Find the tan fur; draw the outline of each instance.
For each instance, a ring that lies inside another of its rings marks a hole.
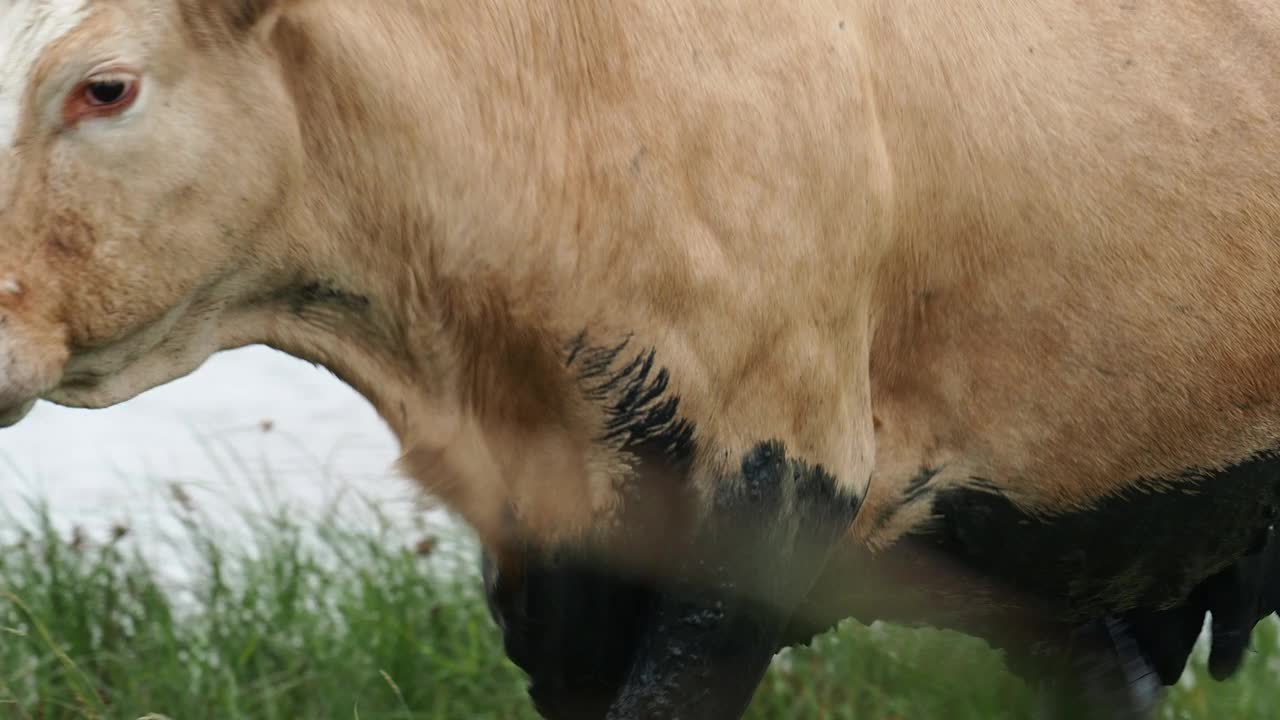
[[[495,543],[508,525],[507,504],[541,537],[568,537],[607,522],[626,457],[597,443],[602,410],[581,398],[560,361],[564,341],[585,329],[603,345],[628,336],[656,351],[700,443],[694,476],[706,484],[757,442],[773,438],[867,497],[858,540],[881,545],[927,517],[927,507],[901,504],[905,486],[921,467],[941,467],[940,487],[988,477],[1032,510],[1083,506],[1139,481],[1235,461],[1280,439],[1280,251],[1274,238],[1280,225],[1280,91],[1268,69],[1280,39],[1280,18],[1269,3],[917,0],[518,2],[511,0],[300,0],[247,28],[226,20],[231,0],[91,0],[92,18],[44,56],[16,149],[0,159],[0,274],[15,273],[26,292],[0,298],[6,342],[17,363],[0,394],[12,406],[37,395],[69,405],[110,405],[187,372],[219,349],[261,342],[330,367],[372,401],[404,444],[406,469]],[[105,47],[139,57],[156,100],[136,127],[86,136],[58,128],[39,112],[87,57]],[[368,302],[295,307],[289,293],[317,282]]]

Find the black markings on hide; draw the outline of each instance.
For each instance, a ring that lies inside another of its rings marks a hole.
[[[1027,513],[1002,494],[981,489],[948,489],[934,494],[935,523],[917,538],[983,575],[1041,599],[1067,619],[1092,619],[1137,608],[1161,611],[1184,603],[1198,585],[1258,548],[1260,534],[1270,526],[1280,505],[1280,462],[1273,454],[1263,454],[1217,473],[1192,473],[1187,481],[1100,500],[1093,508],[1040,517]]]
[[[841,544],[860,507],[860,497],[843,492],[826,469],[799,458],[789,457],[782,442],[772,441],[757,444],[741,460],[737,477],[722,479],[716,486],[711,507],[697,540],[704,558],[716,558],[715,573],[722,576],[718,583],[735,582],[739,592],[763,605],[785,606],[795,598],[799,586],[806,593],[833,550]]]
[[[918,498],[933,503],[934,524],[880,552],[855,547],[834,562],[790,633],[792,642],[801,642],[846,617],[943,627],[980,637],[1007,653],[1011,669],[1029,680],[1073,683],[1086,675],[1095,676],[1146,663],[1162,684],[1173,684],[1181,674],[1209,613],[1213,616],[1210,668],[1215,677],[1227,677],[1238,669],[1255,623],[1280,608],[1280,544],[1273,527],[1280,505],[1280,460],[1268,453],[1218,473],[1193,473],[1186,483],[1110,499],[1090,510],[1038,518],[1019,509],[990,480],[974,479],[968,489],[937,491],[925,481]],[[1143,657],[1120,653],[1112,631],[1099,636],[1099,630],[1123,627],[1123,641],[1135,643]]]
[[[567,344],[565,366],[574,372],[585,397],[604,406],[607,416],[604,433],[597,441],[616,447],[647,462],[665,462],[685,470],[694,455],[694,429],[692,424],[678,415],[679,398],[669,393],[670,372],[656,364],[656,351],[651,348],[628,353],[630,338],[610,347],[588,347],[585,333],[577,336]]]
[[[741,717],[773,655],[787,642],[788,620],[818,579],[832,554],[841,546],[860,506],[860,499],[843,492],[826,469],[789,456],[780,442],[763,442],[742,458],[738,477],[722,479],[716,486],[711,511],[705,515],[674,584],[659,595],[634,665],[609,718],[615,720],[688,717],[725,718]]]
[[[622,502],[611,537],[597,539],[611,544],[611,560],[617,562],[616,550],[626,551],[639,566],[668,566],[681,551],[678,544],[684,541],[697,514],[696,499],[688,480],[695,452],[695,426],[679,414],[680,399],[672,392],[669,370],[659,364],[654,348],[633,348],[630,336],[613,345],[590,345],[584,332],[573,338],[565,347],[565,367],[573,376],[584,399],[603,410],[604,424],[594,442],[620,452],[629,470],[613,482]]]

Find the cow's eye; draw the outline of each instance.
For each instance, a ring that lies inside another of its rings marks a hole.
[[[67,99],[64,108],[64,121],[71,126],[86,119],[111,116],[122,112],[132,105],[138,96],[140,80],[136,74],[126,71],[107,71],[93,75],[79,85]]]
[[[125,99],[132,85],[130,81],[123,79],[103,79],[105,80],[90,81],[85,88],[85,99],[90,105],[103,106],[113,105]]]

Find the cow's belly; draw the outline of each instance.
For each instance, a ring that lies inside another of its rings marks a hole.
[[[995,487],[946,489],[931,496],[933,518],[879,549],[853,546],[832,566],[813,594],[808,620],[820,628],[842,617],[941,626],[972,633],[998,643],[1020,637],[1041,638],[1045,630],[1138,610],[1160,610],[1184,604],[1195,588],[1222,570],[1259,550],[1280,510],[1280,457],[1261,454],[1237,465],[1184,482],[1102,500],[1094,507],[1050,515],[1033,515],[1012,502]]]
[[[1027,513],[997,491],[965,488],[940,491],[933,499],[934,520],[902,540],[923,547],[989,581],[995,587],[1006,587],[1068,617],[1092,618],[1138,608],[1161,609],[1184,602],[1194,587],[1225,567],[1260,548],[1280,508],[1280,459],[1270,454],[1262,454],[1226,469],[1201,475],[1197,480],[1100,499],[1093,508],[1037,516]]]
[[[1176,403],[1100,391],[1096,417],[1106,417],[1114,433],[1104,438],[1082,429],[1091,413],[1085,395],[1073,395],[1067,421],[1049,420],[1037,410],[988,427],[996,429],[948,440],[944,424],[920,423],[933,432],[906,437],[895,447],[889,430],[880,451],[894,461],[879,466],[859,522],[858,544],[868,545],[870,560],[888,565],[891,578],[906,571],[906,581],[935,603],[952,607],[1035,607],[1061,618],[1094,618],[1135,609],[1163,609],[1183,602],[1197,585],[1257,549],[1280,511],[1280,452],[1271,423],[1270,402],[1238,407],[1234,393],[1223,395],[1221,402],[1200,404],[1199,416],[1179,399]],[[1178,447],[1137,448],[1144,439],[1160,438],[1162,424]],[[1210,432],[1203,420],[1225,420]],[[884,426],[902,422],[888,414]],[[942,438],[932,446],[919,439]],[[1169,384],[1161,390],[1178,396]]]
[[[855,535],[889,576],[919,590],[921,601],[959,613],[994,608],[1036,608],[1058,618],[1093,619],[1134,609],[1161,609],[1183,603],[1195,587],[1259,547],[1280,510],[1280,352],[1276,333],[1263,332],[1264,316],[1234,302],[1203,303],[1189,310],[1148,297],[1116,299],[1071,305],[1066,295],[1051,298],[1050,305],[1018,302],[1003,306],[981,299],[940,308],[931,334],[911,332],[893,350],[903,370],[872,375],[877,434],[876,469]],[[1194,306],[1200,285],[1182,287]]]
[[[1178,273],[1138,275],[1138,258],[1123,271],[1096,264],[1097,272],[1067,271],[1034,259],[1010,260],[980,283],[942,287],[915,301],[914,315],[884,309],[870,371],[877,454],[870,487],[855,539],[879,550],[909,542],[950,558],[990,580],[1012,584],[1065,611],[1087,613],[1173,604],[1212,573],[1245,554],[1280,506],[1280,335],[1272,318],[1280,317],[1280,293],[1242,268],[1236,287],[1224,290],[1191,248],[1181,247]]]

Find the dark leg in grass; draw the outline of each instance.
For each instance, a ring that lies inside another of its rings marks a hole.
[[[486,591],[492,614],[502,630],[507,655],[530,676],[530,694],[541,715],[552,720],[677,720],[731,720],[741,717],[773,655],[785,644],[784,631],[793,612],[802,602],[834,550],[844,541],[860,503],[841,493],[828,473],[787,457],[778,443],[758,445],[741,463],[741,476],[720,482],[695,536],[669,557],[677,558],[643,581],[571,553],[545,553],[526,547],[499,559],[485,558]]]
[[[653,590],[569,552],[548,553],[525,547],[500,559],[484,556],[486,596],[491,614],[501,630],[506,655],[529,676],[528,694],[539,714],[551,720],[599,720],[605,717],[623,683],[653,601]]]
[[[1255,624],[1276,609],[1280,585],[1280,545],[1274,541],[1274,531],[1269,527],[1259,536],[1256,551],[1201,583],[1183,605],[1159,611],[1137,611],[1091,624],[1077,633],[1078,647],[1068,672],[1063,674],[1049,698],[1056,707],[1050,717],[1146,718],[1151,715],[1164,687],[1176,683],[1202,630],[1207,614],[1212,616],[1209,670],[1214,679],[1224,680],[1232,676],[1242,664]],[[1072,706],[1085,708],[1072,716]]]
[[[1038,720],[1146,720],[1152,717],[1164,691],[1159,674],[1142,651],[1129,623],[1117,617],[1109,617],[1077,627],[1065,639],[1065,643],[1049,664],[1044,666],[1047,671],[1037,685],[1040,693]]]

